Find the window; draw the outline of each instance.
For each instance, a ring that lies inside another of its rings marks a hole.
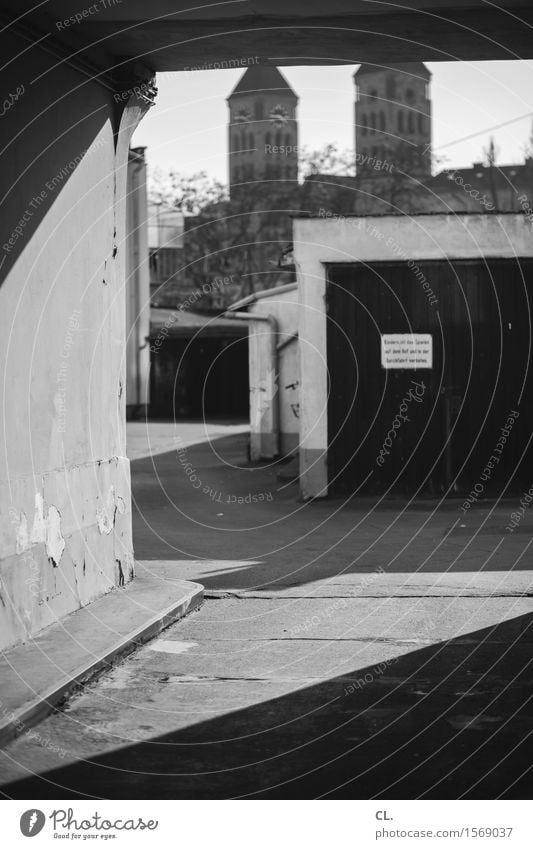
[[[410,111],[408,115],[408,133],[412,135],[415,131],[414,122],[414,117],[412,112]]]
[[[265,145],[271,145],[271,136],[270,132],[267,132],[265,136]]]
[[[244,151],[246,150],[246,134],[244,130],[242,131],[241,132],[241,150]]]
[[[293,174],[293,170],[290,166],[286,166],[285,171],[285,176],[288,180],[292,179]]]
[[[373,99],[377,99],[378,97],[378,93],[376,89],[372,89],[369,93],[369,97]]]
[[[233,137],[233,148],[235,152],[240,152],[239,137],[236,133]]]
[[[361,117],[361,127],[362,135],[366,136],[367,134],[367,117],[366,113],[363,113]]]
[[[286,134],[285,137],[285,145],[286,147],[290,147],[292,143],[291,142],[291,136],[288,134]]]
[[[264,116],[264,105],[262,101],[257,101],[254,105],[254,114],[255,120],[262,120]]]
[[[383,132],[385,129],[386,124],[385,119],[385,115],[383,111],[380,111],[380,128]]]
[[[406,98],[407,102],[411,103],[414,101],[415,97],[413,89],[407,87],[406,92]]]
[[[421,113],[418,116],[418,132],[422,135],[425,131],[425,124],[424,117]]]
[[[233,182],[235,183],[239,183],[240,181],[240,169],[236,167],[233,171]]]
[[[275,136],[275,145],[279,147],[281,144],[281,133],[282,132],[278,131]]]
[[[376,114],[372,111],[370,121],[371,127],[371,131],[372,135],[375,131],[376,127]]]
[[[401,111],[398,111],[398,132],[403,134],[404,130],[404,118],[403,111],[399,110]]]
[[[254,134],[250,132],[248,137],[249,141],[249,147],[252,151],[254,149],[255,145]]]

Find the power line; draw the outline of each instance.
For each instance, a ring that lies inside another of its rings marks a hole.
[[[533,115],[533,112],[531,112],[491,127],[486,128],[475,133],[473,133],[465,137],[457,139],[435,148],[437,150],[441,150],[448,147],[473,138],[482,135],[509,125],[515,123]]]

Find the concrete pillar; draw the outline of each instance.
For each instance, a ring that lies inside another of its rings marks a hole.
[[[141,418],[146,416],[149,399],[149,378],[150,354],[148,338],[150,331],[150,282],[148,240],[148,212],[146,174],[146,164],[144,156],[144,148],[138,148],[129,152],[127,191],[126,252],[127,269],[126,278],[126,408],[127,418]]]
[[[6,91],[17,95],[2,118],[3,141],[0,195],[4,212],[0,245],[0,372],[3,412],[0,439],[0,648],[28,638],[47,625],[134,577],[129,464],[125,454],[125,208],[128,149],[131,135],[148,106],[148,100],[127,87],[117,93],[110,80],[49,52],[43,44],[28,50],[28,42],[12,33],[0,42]]]

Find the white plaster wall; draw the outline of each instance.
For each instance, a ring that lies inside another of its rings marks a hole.
[[[439,214],[435,215],[356,217],[335,216],[293,220],[294,250],[300,296],[300,365],[301,386],[300,409],[300,476],[301,496],[306,499],[326,496],[328,489],[327,460],[327,441],[326,280],[326,264],[405,260],[435,260],[533,257],[533,229],[524,214],[488,215]],[[413,275],[413,286],[418,283]]]
[[[15,139],[3,156],[2,195],[5,199],[0,260],[0,357],[3,413],[0,440],[0,648],[26,639],[45,626],[133,577],[129,462],[125,455],[125,340],[124,253],[127,150],[130,136],[143,110],[131,102],[120,120],[109,90],[62,64],[48,75],[45,100],[42,87],[27,85],[23,100],[2,119],[7,139]],[[12,82],[46,72],[55,59],[39,52],[11,64]],[[45,201],[32,214],[22,236],[12,246],[7,239],[34,196],[44,191]],[[53,189],[46,184],[80,153],[81,157]]]
[[[278,369],[275,375],[271,375],[271,347],[273,342],[271,328],[265,321],[251,321],[249,327],[250,399],[251,453],[252,460],[269,459],[279,454],[284,455],[294,452],[297,448],[299,439],[299,352],[297,339],[284,346],[298,332],[299,310],[297,287],[284,291],[274,290],[266,297],[262,297],[249,306],[250,314],[275,317],[279,331],[277,345],[283,345],[277,356]],[[276,447],[273,432],[273,406],[276,396],[279,407],[279,443]]]
[[[147,341],[150,330],[150,286],[148,244],[148,211],[146,177],[146,163],[134,158],[129,159],[127,189],[126,255],[127,264],[126,278],[126,407],[134,412],[140,407],[145,407],[149,402],[149,377],[150,353]]]

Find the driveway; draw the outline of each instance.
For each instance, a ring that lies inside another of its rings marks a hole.
[[[215,432],[206,440],[202,424],[175,431],[172,451],[162,437],[158,451],[132,461],[136,556],[157,573],[169,560],[180,577],[202,583],[207,588],[204,606],[140,649],[42,723],[39,730],[50,743],[47,748],[23,736],[5,750],[2,764],[12,783],[3,791],[18,798],[86,797],[121,798],[525,798],[529,793],[528,737],[531,727],[531,517],[526,513],[514,534],[504,531],[515,502],[485,503],[464,515],[458,502],[351,501],[298,502],[296,484],[283,481],[283,465],[248,466],[245,432]],[[55,742],[67,753],[61,757],[49,752]]]

